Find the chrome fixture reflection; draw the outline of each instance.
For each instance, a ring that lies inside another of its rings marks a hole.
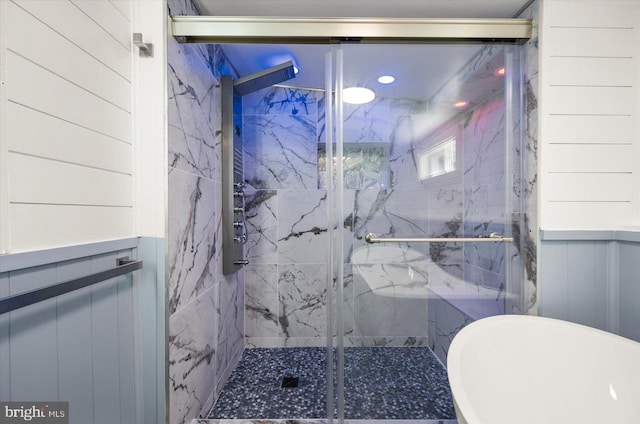
[[[371,243],[398,242],[419,243],[430,243],[428,242],[441,243],[468,242],[478,243],[476,242],[513,242],[513,237],[505,237],[496,232],[492,232],[487,236],[480,235],[476,237],[450,238],[445,237],[427,238],[379,238],[375,233],[367,233],[364,238],[366,242]]]
[[[235,91],[238,95],[243,96],[267,87],[286,81],[295,77],[296,73],[293,61],[288,61],[281,64],[239,79],[233,82],[233,86]]]

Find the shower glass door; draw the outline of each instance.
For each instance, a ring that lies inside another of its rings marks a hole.
[[[240,97],[234,112],[234,132],[243,138],[246,234],[245,253],[245,350],[208,417],[218,419],[310,419],[443,420],[455,418],[446,373],[446,357],[452,337],[465,325],[484,316],[522,312],[522,266],[517,245],[491,236],[517,237],[520,228],[519,173],[521,96],[521,55],[518,46],[403,44],[304,45],[304,54],[313,55],[319,68],[324,67],[324,85],[307,80],[307,68],[291,80]],[[358,104],[348,98],[352,87],[368,88],[375,94],[371,101]],[[236,58],[246,56],[245,46],[224,45],[225,53]],[[274,54],[286,48],[279,45],[260,45],[261,51]],[[384,75],[396,77],[389,85],[377,81]]]
[[[521,106],[521,55],[519,46],[463,45],[400,45],[344,44],[335,52],[335,147],[325,158],[333,157],[335,186],[329,187],[328,204],[336,211],[332,248],[335,304],[329,303],[334,320],[333,345],[336,352],[336,410],[338,419],[456,419],[446,373],[446,357],[452,338],[464,325],[483,317],[521,311],[522,264],[512,238],[520,227],[518,197]],[[350,94],[361,89],[368,99],[349,99]]]

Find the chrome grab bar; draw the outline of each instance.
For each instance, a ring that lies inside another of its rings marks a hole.
[[[423,242],[427,243],[431,242],[435,243],[458,242],[513,242],[513,237],[504,237],[497,233],[493,232],[488,236],[482,236],[462,238],[448,238],[444,237],[434,238],[378,238],[376,234],[372,233],[367,233],[364,238],[366,242],[371,243],[398,242]]]

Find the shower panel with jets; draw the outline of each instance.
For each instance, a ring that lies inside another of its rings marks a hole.
[[[245,258],[243,246],[247,239],[245,216],[245,199],[243,169],[243,144],[240,130],[236,128],[234,121],[235,104],[239,104],[241,110],[240,97],[288,80],[295,77],[293,62],[289,61],[284,63],[233,81],[231,76],[221,76],[222,142],[222,191],[223,201],[222,205],[223,235],[223,273],[226,275],[235,273],[243,266],[249,263]]]

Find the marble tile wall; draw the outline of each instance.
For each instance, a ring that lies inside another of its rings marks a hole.
[[[429,338],[428,345],[441,362],[446,366],[449,348],[454,337],[460,330],[473,321],[469,316],[439,296],[431,296],[428,302],[428,328]]]
[[[258,347],[302,346],[323,346],[326,334],[326,291],[328,243],[326,211],[327,192],[318,188],[317,153],[317,141],[319,129],[318,103],[323,101],[323,94],[315,91],[281,88],[268,88],[243,97],[244,176],[246,184],[246,212],[248,240],[245,246],[246,257],[251,262],[246,268],[245,280],[246,288],[245,321],[247,346]]]
[[[170,36],[168,42],[168,145],[169,285],[168,290],[169,328],[169,403],[171,424],[186,423],[207,413],[238,360],[244,347],[244,278],[242,272],[231,276],[222,275],[221,250],[221,178],[220,147],[221,121],[219,76],[232,73],[220,46],[180,44]],[[168,5],[170,15],[199,14],[190,0],[169,0]]]
[[[480,235],[487,235],[493,232],[505,234],[506,209],[505,166],[507,150],[505,132],[505,110],[504,93],[499,93],[471,112],[468,122],[463,125],[462,138],[464,143],[463,176],[464,195],[463,232],[465,237],[474,237]],[[477,285],[493,289],[498,293],[503,292],[505,279],[505,246],[501,244],[464,243],[463,247],[464,257],[464,280]],[[504,298],[499,294],[494,297],[499,299],[492,314],[504,313]]]

